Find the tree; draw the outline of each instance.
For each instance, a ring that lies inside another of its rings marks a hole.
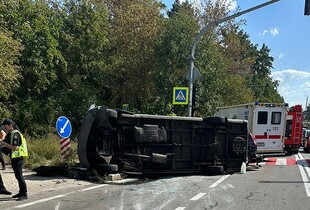
[[[221,30],[222,34],[222,40],[220,40],[221,45],[223,53],[228,63],[228,70],[231,74],[235,74],[239,75],[243,77],[252,73],[251,69],[255,63],[256,58],[253,52],[253,45],[249,39],[249,35],[242,30],[239,29],[239,27],[235,27],[235,28],[229,31],[225,29]]]
[[[120,107],[124,103],[129,104],[130,109],[144,112],[149,110],[146,105],[148,102],[148,98],[156,93],[154,89],[154,84],[152,80],[153,75],[157,73],[154,67],[156,63],[154,52],[154,48],[157,41],[161,22],[160,5],[155,1],[144,1],[145,3],[137,1],[126,0],[120,1],[114,0],[110,0],[108,5],[110,16],[109,22],[110,26],[109,33],[110,47],[109,51],[110,53],[109,60],[112,61],[109,67],[110,77],[110,89],[113,97],[109,98],[116,106]]]
[[[225,0],[214,1],[208,0],[198,8],[185,1],[175,0],[173,7],[166,15],[162,13],[163,4],[157,0],[103,0],[9,0],[0,2],[0,115],[12,117],[26,133],[33,136],[46,134],[53,131],[57,117],[64,115],[70,119],[74,128],[78,128],[81,120],[89,106],[93,104],[102,105],[113,108],[121,108],[124,103],[129,104],[130,111],[154,114],[170,114],[187,115],[187,106],[172,106],[172,89],[176,86],[188,86],[189,58],[195,35],[212,21],[225,17],[230,13]],[[200,41],[195,54],[195,67],[204,75],[195,82],[196,93],[195,116],[203,116],[212,115],[217,106],[228,105],[256,100],[272,102],[280,102],[284,99],[277,93],[278,81],[272,81],[270,75],[273,59],[270,55],[270,49],[265,45],[260,49],[251,43],[247,34],[238,27],[243,23],[231,20],[220,27],[215,27],[209,30]],[[75,134],[79,129],[74,129]]]
[[[9,99],[12,104],[11,109],[17,122],[22,129],[28,128],[30,132],[35,132],[36,128],[41,127],[43,132],[52,122],[50,114],[52,111],[51,101],[50,99],[57,76],[57,69],[63,67],[63,58],[57,48],[57,41],[54,36],[59,31],[57,18],[53,18],[48,5],[45,1],[33,1],[29,0],[21,1],[22,0],[15,1],[9,0],[2,4],[2,20],[7,26],[8,30],[12,32],[14,39],[20,41],[24,47],[18,59],[17,63],[20,67],[20,86]]]
[[[256,57],[253,52],[253,44],[250,42],[248,34],[236,27],[235,28],[231,27],[234,28],[230,31],[226,30],[222,30],[222,40],[220,41],[220,45],[222,49],[223,55],[226,59],[225,58],[227,69],[226,76],[222,79],[226,78],[222,96],[222,105],[220,106],[225,106],[239,104],[252,102],[254,98],[252,90],[248,85],[247,78],[251,76],[253,65],[254,67]]]
[[[178,105],[174,106],[172,104],[172,97],[173,87],[180,86],[188,86],[188,73],[189,55],[190,49],[195,33],[198,29],[198,24],[195,18],[193,8],[186,2],[181,4],[177,1],[174,2],[172,10],[168,12],[168,18],[164,18],[163,23],[156,47],[157,69],[152,79],[155,81],[157,97],[153,97],[153,109],[155,113],[165,114],[169,113],[170,114],[174,113],[178,115],[186,115],[187,107]]]
[[[9,99],[14,95],[14,91],[19,87],[19,80],[21,76],[20,73],[20,69],[16,62],[22,47],[21,43],[13,39],[12,33],[7,30],[4,23],[0,19],[0,115],[3,117],[9,117],[11,114],[10,110],[11,102]],[[0,11],[1,14],[1,8]]]
[[[251,60],[250,56],[246,57],[247,46],[249,42],[244,34],[240,33],[239,24],[232,20],[225,23],[220,26],[209,29],[199,43],[196,52],[196,59],[195,66],[203,73],[203,78],[198,80],[197,97],[196,114],[202,115],[204,116],[213,114],[217,106],[232,105],[229,103],[240,103],[252,99],[252,95],[251,90],[245,87],[246,81],[243,77],[244,72],[249,72],[249,67]],[[202,13],[200,13],[199,22],[204,28],[211,23],[225,17],[231,12],[228,7],[227,2],[223,0],[214,2],[215,1],[207,0]]]
[[[283,103],[284,101],[283,97],[281,97],[277,91],[278,83],[277,81],[272,81],[271,75],[271,71],[273,59],[274,58],[269,55],[270,51],[270,50],[264,43],[262,47],[259,51],[256,46],[258,45],[254,46],[253,51],[255,52],[256,58],[255,63],[252,69],[252,73],[249,78],[249,85],[251,88],[253,92],[255,101],[266,102]]]

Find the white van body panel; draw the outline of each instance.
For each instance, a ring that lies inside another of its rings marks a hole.
[[[274,153],[283,152],[284,146],[285,125],[286,121],[287,111],[287,104],[257,103],[255,103],[251,103],[232,106],[222,107],[218,107],[215,116],[226,117],[232,119],[241,119],[248,120],[248,129],[253,135],[257,143],[257,153]]]

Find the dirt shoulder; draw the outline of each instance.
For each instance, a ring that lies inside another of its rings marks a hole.
[[[55,176],[51,177],[39,176],[33,171],[24,168],[23,172],[26,182],[29,196],[36,195],[34,194],[42,193],[42,191],[50,191],[65,188],[67,188],[79,186],[87,186],[92,184],[91,182],[87,181],[72,179],[69,178],[64,176]],[[11,166],[7,165],[5,170],[0,170],[1,175],[4,182],[4,184],[8,191],[11,191],[13,195],[14,194],[18,193],[19,190],[18,183],[15,177]],[[7,195],[0,195],[0,198],[4,196],[7,197]]]

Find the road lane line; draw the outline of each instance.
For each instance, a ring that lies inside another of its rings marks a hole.
[[[298,167],[300,171],[304,185],[307,196],[308,197],[310,197],[310,185],[308,177],[306,173],[307,171],[308,175],[310,175],[310,172],[307,161],[300,155],[301,156],[297,156],[296,154],[296,159],[298,162]],[[306,172],[304,171],[306,170]]]
[[[195,201],[199,199],[205,195],[207,193],[200,193],[198,194],[189,200]]]
[[[63,197],[69,194],[69,193],[67,194],[63,194],[47,198],[38,200],[36,201],[31,202],[16,206],[12,207],[13,208],[23,208],[27,207],[41,203],[52,200]]]
[[[79,190],[77,190],[63,194],[50,197],[42,199],[27,203],[12,207],[9,209],[18,208],[23,208],[31,206],[45,202],[56,199],[67,196],[67,195],[72,194],[77,192],[81,192],[94,189],[102,187],[107,186],[106,184],[100,184],[102,185],[98,185],[91,187]]]
[[[304,183],[304,185],[306,192],[307,196],[310,197],[310,185],[309,180],[304,170],[303,171],[303,166],[302,166],[298,164],[299,169]]]
[[[187,207],[178,207],[174,210],[183,210]]]
[[[215,187],[223,181],[231,175],[226,175],[222,177],[217,181],[208,187],[210,188],[214,188]]]
[[[60,205],[60,201],[55,208],[55,210],[59,210]]]
[[[93,186],[91,187],[79,190],[76,191],[81,192],[82,192],[94,189],[102,187],[107,186],[107,184],[103,184],[101,185]]]
[[[296,156],[295,154],[296,159],[302,159],[303,157],[299,152]]]
[[[301,166],[302,164],[303,168],[306,172],[308,176],[307,175],[307,180],[309,180],[310,181],[309,179],[310,175],[310,173],[309,164],[307,160],[306,160],[302,157],[303,158],[299,161],[302,161]]]

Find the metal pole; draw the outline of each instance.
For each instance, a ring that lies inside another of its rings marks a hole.
[[[240,16],[266,6],[279,1],[281,0],[271,0],[271,1],[261,4],[243,11],[237,13],[233,15],[229,16],[226,17],[217,21],[212,22],[203,28],[196,36],[194,42],[192,46],[191,52],[190,63],[190,68],[189,91],[189,99],[188,112],[188,116],[191,117],[192,115],[192,110],[193,90],[193,77],[194,71],[193,73],[194,66],[194,62],[195,58],[194,57],[197,44],[205,32],[211,28],[216,26],[222,23]]]

